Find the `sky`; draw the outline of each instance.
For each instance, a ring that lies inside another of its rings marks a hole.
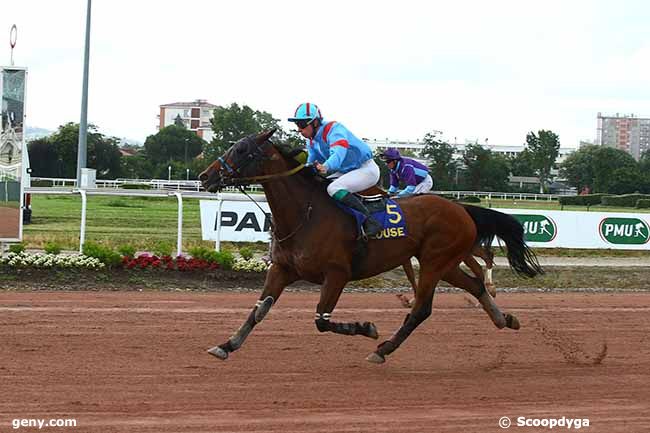
[[[104,134],[141,141],[156,131],[160,104],[201,99],[224,106],[236,103],[273,114],[288,129],[287,119],[301,102],[317,103],[326,119],[340,121],[359,137],[414,141],[436,130],[451,142],[480,141],[495,145],[522,145],[528,131],[551,130],[559,134],[562,147],[577,147],[581,140],[595,140],[597,114],[650,116],[650,2],[632,0],[492,1],[330,0],[326,1],[242,0],[93,0],[92,7],[88,119]],[[9,34],[12,23],[18,27],[14,64],[28,68],[26,125],[54,130],[63,123],[80,121],[86,0],[0,0],[0,64],[10,64]]]

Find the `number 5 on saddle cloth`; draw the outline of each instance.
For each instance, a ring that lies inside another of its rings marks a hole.
[[[373,196],[360,196],[358,195],[370,212],[373,218],[382,224],[383,229],[372,239],[387,239],[403,237],[407,235],[406,222],[402,211],[398,203],[381,195]],[[357,227],[357,232],[361,235],[363,224],[366,218],[363,214],[336,201],[335,203],[348,214],[352,215],[355,219]]]

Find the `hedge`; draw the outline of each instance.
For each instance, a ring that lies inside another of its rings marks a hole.
[[[151,189],[151,185],[145,184],[124,184],[120,186],[123,189],[138,189],[149,190]]]
[[[581,206],[591,206],[601,204],[604,197],[609,196],[609,194],[604,194],[600,193],[598,194],[579,195],[573,196],[563,196],[559,198],[559,203],[564,206],[568,205]]]
[[[650,199],[639,199],[636,204],[636,208],[650,208]]]
[[[650,195],[640,194],[625,194],[627,195],[609,196],[603,197],[602,204],[606,206],[631,207],[635,207],[639,199],[650,199]]]

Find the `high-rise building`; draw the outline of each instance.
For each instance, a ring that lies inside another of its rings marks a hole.
[[[202,99],[198,99],[192,102],[178,102],[160,105],[160,114],[158,115],[159,121],[158,129],[171,125],[180,120],[188,130],[194,131],[200,137],[209,142],[213,137],[213,132],[211,128],[210,120],[213,116],[213,111],[217,106]]]
[[[628,115],[604,116],[600,113],[597,114],[597,133],[596,144],[604,146],[616,148],[630,153],[638,161],[642,153],[650,148],[650,118],[645,118],[635,117],[634,114]]]

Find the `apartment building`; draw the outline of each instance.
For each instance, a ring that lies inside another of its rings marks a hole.
[[[628,152],[638,161],[642,153],[650,148],[650,118],[645,118],[637,117],[633,114],[627,115],[603,116],[600,112],[597,116],[597,133],[596,144],[616,148]]]
[[[177,119],[181,120],[187,129],[193,131],[200,137],[209,142],[213,137],[213,132],[211,128],[210,120],[213,116],[213,111],[217,106],[202,99],[198,99],[191,102],[178,102],[160,105],[160,112],[158,116],[159,122],[158,129],[174,124]]]

